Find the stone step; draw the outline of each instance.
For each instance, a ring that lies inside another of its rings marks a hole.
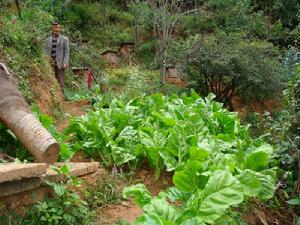
[[[39,177],[47,172],[48,165],[45,163],[28,163],[24,164],[20,163],[2,163],[4,164],[0,164],[0,184],[6,182],[13,181],[17,181],[25,178],[38,177]]]
[[[70,163],[56,163],[55,162],[54,167],[60,167],[67,164],[69,169],[70,170],[68,175],[70,175],[78,177],[84,176],[89,174],[97,172],[97,171],[99,168],[99,163],[97,162],[82,163],[78,162],[79,163],[72,162],[68,162]],[[56,182],[62,181],[67,179],[67,176],[63,175],[64,174],[59,174],[56,170],[51,167],[50,166],[47,170],[47,172],[44,176],[44,179],[45,181]]]
[[[46,181],[54,182],[58,182],[63,181],[68,179],[68,176],[60,174],[52,167],[57,167],[58,168],[66,164],[67,164],[70,171],[68,175],[72,175],[78,177],[87,177],[91,179],[91,181],[95,180],[95,176],[99,173],[99,162],[79,163],[56,163],[48,168],[48,164],[40,163],[36,163],[24,164],[12,163],[0,164],[0,197],[3,197],[18,194],[35,189],[46,183]]]
[[[0,184],[0,197],[8,196],[24,192],[32,190],[39,187],[42,183],[42,179],[39,177],[30,177],[32,178],[27,178],[20,180],[15,181],[11,181],[5,182]]]

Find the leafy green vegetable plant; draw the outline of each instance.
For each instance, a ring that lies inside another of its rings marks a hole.
[[[82,149],[88,156],[100,159],[105,166],[129,164],[134,169],[145,157],[154,171],[157,179],[162,170],[172,171],[179,170],[184,174],[185,168],[191,164],[191,168],[198,159],[205,160],[206,167],[210,166],[217,170],[227,166],[232,170],[237,165],[243,169],[250,169],[254,171],[260,171],[266,168],[272,153],[272,147],[266,144],[261,139],[253,140],[249,137],[248,126],[242,126],[236,114],[223,109],[221,104],[213,101],[214,95],[209,95],[206,99],[201,98],[193,91],[190,96],[183,95],[180,97],[176,95],[166,96],[159,94],[138,97],[127,102],[114,98],[108,106],[100,101],[94,105],[94,110],[81,117],[72,119],[66,131],[70,138],[70,144],[73,149]],[[207,158],[213,158],[210,165],[208,163]],[[256,160],[258,156],[260,160]]]

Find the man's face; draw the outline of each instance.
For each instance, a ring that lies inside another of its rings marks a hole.
[[[61,28],[59,24],[55,24],[57,25],[52,25],[52,33],[55,35],[59,35],[61,30]]]

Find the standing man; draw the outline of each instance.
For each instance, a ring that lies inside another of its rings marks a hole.
[[[65,70],[68,66],[69,62],[69,42],[68,38],[60,34],[61,30],[61,26],[59,22],[53,22],[52,25],[52,35],[46,39],[45,44],[46,54],[50,56],[52,60],[52,65],[54,69],[55,76],[58,81],[61,88],[62,92],[64,92],[64,88],[65,80],[64,74]]]

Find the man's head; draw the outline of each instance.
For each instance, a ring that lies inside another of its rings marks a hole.
[[[61,26],[60,23],[56,22],[53,22],[52,25],[52,33],[54,36],[58,36],[59,35],[61,30]]]

